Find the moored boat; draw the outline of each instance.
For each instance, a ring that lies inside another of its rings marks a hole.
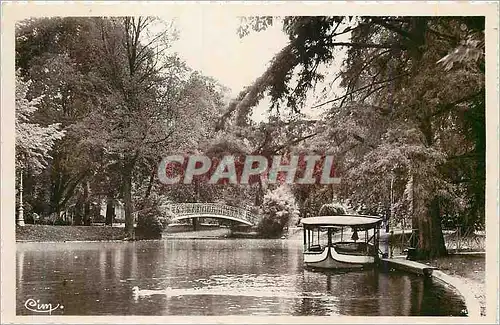
[[[356,269],[363,268],[374,265],[379,260],[379,247],[378,247],[382,218],[373,216],[357,215],[334,215],[332,216],[322,216],[306,218],[301,220],[303,227],[304,261],[307,267],[330,269]]]

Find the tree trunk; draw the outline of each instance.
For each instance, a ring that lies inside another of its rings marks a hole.
[[[83,211],[84,225],[86,226],[90,226],[91,224],[91,213],[90,194],[90,187],[88,182],[87,181],[84,185],[84,207]]]
[[[447,252],[445,245],[441,227],[441,222],[439,214],[439,202],[437,199],[433,199],[430,204],[427,213],[418,218],[418,236],[417,259],[429,259],[441,256],[445,256]]]
[[[429,185],[425,185],[424,179],[432,176],[419,174],[421,175],[413,175],[413,184],[412,188],[413,194],[413,228],[416,229],[418,241],[416,255],[416,259],[428,259],[446,255],[447,253],[442,232],[440,210],[440,202],[438,197],[433,195],[436,189],[429,189]],[[434,133],[430,117],[426,117],[420,120],[419,128],[425,138],[425,147],[431,147],[434,142]],[[425,19],[417,20],[419,26],[421,26]]]
[[[55,212],[60,209],[60,205],[62,198],[62,191],[60,191],[59,180],[60,179],[53,181],[52,182],[50,194],[50,202],[48,214]]]
[[[202,202],[200,196],[200,188],[199,181],[196,179],[195,178],[193,182],[194,184],[194,201],[198,203],[201,202]]]
[[[112,195],[110,194],[108,194],[107,199],[106,209],[106,213],[105,224],[111,226],[112,226],[115,213],[114,199]]]
[[[149,183],[146,191],[145,198],[146,199],[148,199],[151,193],[152,188],[155,178],[156,173],[156,169],[153,168],[151,173],[150,176]]]
[[[82,224],[82,210],[83,206],[81,200],[79,199],[75,205],[74,208],[74,215],[73,224],[77,226],[83,225]]]
[[[132,199],[132,171],[130,167],[129,168],[125,168],[123,178],[124,183],[123,190],[125,217],[125,230],[127,238],[131,240],[135,240],[134,217],[132,213],[133,204]]]
[[[415,258],[424,260],[446,255],[447,251],[445,245],[441,226],[440,207],[440,203],[438,197],[428,198],[430,197],[421,197],[420,194],[413,191],[413,198],[414,210],[412,221],[412,227],[414,230],[413,236],[417,239],[416,251]],[[413,182],[413,189],[417,188],[418,177],[414,177]]]
[[[89,202],[85,202],[84,207],[84,225],[86,226],[90,226],[91,224],[91,207]]]
[[[254,202],[255,206],[259,206],[262,205],[263,202],[264,192],[262,181],[259,177],[257,192],[255,197],[255,201]]]

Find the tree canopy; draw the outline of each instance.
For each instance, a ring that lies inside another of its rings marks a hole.
[[[41,175],[29,174],[26,180],[26,200],[30,209],[44,215],[58,215],[64,211],[73,210],[75,223],[89,223],[92,208],[99,208],[103,198],[109,202],[119,199],[124,202],[128,236],[133,237],[134,213],[150,205],[151,193],[162,189],[155,184],[156,167],[162,155],[180,148],[182,141],[186,149],[207,135],[198,131],[203,127],[209,132],[210,121],[222,105],[221,100],[225,89],[209,78],[190,70],[170,48],[176,37],[176,30],[171,24],[153,17],[82,18],[74,17],[28,19],[19,23],[16,32],[16,62],[21,77],[30,81],[29,89],[20,82],[17,89],[20,99],[15,103],[23,106],[16,110],[22,123],[28,114],[33,114],[33,120],[45,125],[53,137],[40,146],[30,138],[27,143],[38,146],[43,156],[50,158]],[[187,116],[199,113],[199,125],[184,125]],[[21,123],[18,132],[22,132],[17,140],[20,146],[24,145],[24,127]],[[63,140],[55,130],[59,124],[67,134]],[[39,108],[34,114],[34,105]],[[30,131],[37,131],[30,125]]]
[[[485,104],[484,49],[484,17],[295,17],[257,17],[244,19],[242,30],[244,35],[252,30],[259,31],[276,22],[282,23],[284,32],[289,36],[289,44],[276,55],[263,75],[238,95],[221,119],[218,127],[223,128],[227,117],[235,116],[237,125],[248,128],[248,113],[266,95],[270,96],[274,107],[300,112],[310,91],[329,74],[339,81],[342,93],[313,107],[326,109],[323,128],[312,138],[305,141],[308,148],[322,149],[336,156],[337,170],[342,178],[342,186],[337,193],[355,205],[367,205],[375,208],[389,204],[389,182],[394,182],[395,217],[411,216],[413,227],[418,230],[420,252],[423,257],[445,254],[441,225],[444,218],[459,215],[461,225],[468,227],[480,226],[484,221]],[[345,53],[341,67],[333,65],[334,59],[342,55],[342,49]]]
[[[23,80],[20,75],[16,72],[16,92],[15,96],[16,114],[15,124],[16,134],[16,162],[18,166],[25,167],[29,165],[32,169],[39,173],[47,164],[47,160],[52,158],[50,154],[55,142],[64,136],[64,131],[60,130],[60,124],[56,123],[45,126],[32,122],[32,116],[37,110],[42,97],[28,99],[27,95],[30,83]]]

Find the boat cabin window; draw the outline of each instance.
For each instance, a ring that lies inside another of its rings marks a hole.
[[[322,227],[318,227],[310,228],[304,227],[304,247],[307,251],[314,252],[322,252],[324,248],[328,246],[329,241],[328,240],[328,228]]]
[[[323,251],[325,247],[330,246],[335,247],[336,251],[341,254],[360,255],[374,254],[378,247],[378,239],[379,231],[378,227],[366,227],[358,226],[354,227],[348,226],[328,226],[306,225],[303,230],[304,247],[304,251],[313,253],[317,252],[319,253]]]

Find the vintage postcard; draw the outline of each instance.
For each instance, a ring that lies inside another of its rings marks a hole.
[[[285,2],[35,2],[2,2],[1,215],[1,314],[3,324],[41,323],[231,323],[498,323],[498,224],[499,109],[498,104],[498,2]]]

